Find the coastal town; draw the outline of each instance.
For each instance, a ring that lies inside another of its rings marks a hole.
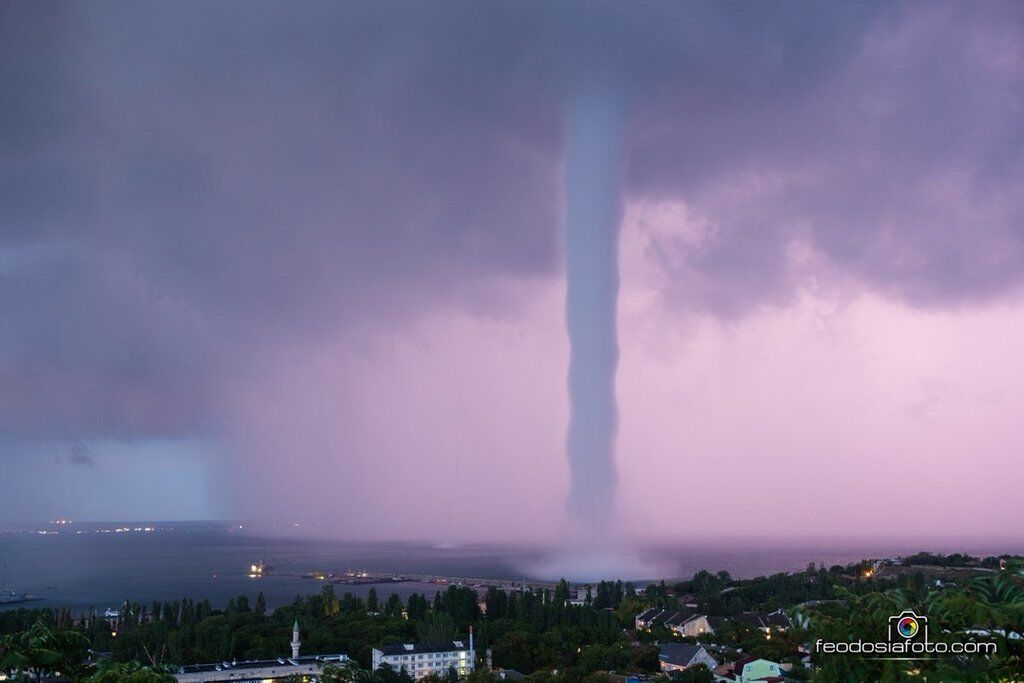
[[[0,0],[0,683],[1024,683],[1024,461],[1020,427],[1024,396],[1024,0],[105,0]]]
[[[354,571],[321,576],[321,591],[270,612],[261,593],[253,601],[242,595],[217,609],[207,600],[141,604],[127,601],[118,608],[78,613],[63,609],[10,609],[0,613],[0,680],[17,680],[26,674],[53,681],[100,681],[129,679],[190,683],[238,681],[337,681],[387,683],[524,680],[536,683],[631,683],[661,679],[685,683],[777,683],[807,680],[847,680],[841,672],[888,666],[882,659],[827,657],[819,650],[822,639],[857,636],[857,620],[882,631],[888,610],[926,605],[932,610],[932,639],[959,637],[990,644],[997,655],[984,659],[985,667],[1019,665],[1024,628],[1015,602],[1024,592],[1020,556],[979,557],[920,553],[827,567],[810,565],[804,570],[751,579],[734,579],[726,572],[699,572],[687,581],[643,583],[612,581],[582,584],[486,580],[417,575],[419,582],[431,578],[437,585],[436,595],[414,594],[404,600],[394,593],[382,600],[373,584],[366,598],[335,591],[352,578],[374,580],[371,572]],[[1002,613],[991,603],[983,620],[977,610],[955,615],[969,597],[985,587],[1005,593],[1012,604]],[[51,642],[55,650],[77,642],[77,655],[65,655],[58,666],[40,661],[24,643]],[[263,561],[253,565],[258,573],[274,571]],[[105,671],[121,672],[113,678],[95,678]]]

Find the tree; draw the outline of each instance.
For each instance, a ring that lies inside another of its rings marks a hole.
[[[397,593],[393,593],[388,596],[388,600],[384,607],[384,612],[391,618],[396,619],[402,616],[402,599]],[[422,598],[425,603],[427,598]]]
[[[570,593],[567,581],[563,577],[559,582],[555,590],[554,597],[554,601],[556,604],[563,605],[569,600]]]
[[[255,607],[255,611],[257,615],[262,616],[265,614],[267,605],[266,604],[266,599],[264,594],[261,590],[256,598]]]
[[[466,683],[499,683],[502,679],[496,674],[490,670],[484,667],[476,667],[465,679]]]
[[[456,629],[453,618],[448,614],[444,612],[431,612],[427,617],[416,625],[416,632],[417,636],[421,642],[434,642],[449,641],[454,638]]]
[[[655,645],[648,644],[644,644],[631,648],[629,663],[630,671],[649,672],[656,672],[660,670],[659,648]]]
[[[592,604],[595,609],[601,609],[615,606],[615,601],[614,584],[606,581],[601,581],[598,585]],[[589,588],[588,593],[589,596]]]
[[[529,634],[521,631],[515,631],[505,634],[494,643],[492,650],[493,661],[496,667],[509,668],[526,673],[534,671],[538,664],[534,644]]]
[[[341,665],[331,665],[325,666],[321,673],[320,680],[324,683],[371,683],[374,679],[374,672],[362,668],[355,662],[347,662]]]
[[[972,579],[962,588],[933,590],[920,600],[914,592],[901,589],[856,594],[849,590],[840,591],[843,602],[801,611],[801,621],[809,623],[808,640],[832,642],[860,640],[871,643],[878,638],[890,618],[908,609],[929,617],[929,638],[931,642],[971,641],[996,643],[996,653],[987,657],[939,658],[927,662],[845,657],[815,657],[816,675],[824,680],[884,680],[1000,681],[1015,680],[1024,668],[1024,645],[1008,634],[1024,632],[1024,579],[1014,571],[1001,571]]]
[[[328,584],[323,586],[321,593],[321,597],[323,602],[323,608],[325,616],[330,616],[338,614],[341,610],[341,602],[337,597],[334,591],[333,585]]]
[[[175,677],[167,671],[159,667],[150,667],[142,666],[137,662],[119,663],[108,659],[101,662],[96,672],[85,679],[85,683],[175,683]]]
[[[375,613],[379,611],[379,607],[378,596],[375,588],[371,587],[368,592],[366,605],[369,612]]]
[[[412,683],[413,679],[404,669],[397,671],[387,664],[384,664],[374,672],[374,683]]]
[[[484,600],[486,617],[490,620],[495,620],[503,618],[507,615],[508,609],[508,595],[496,586],[490,586],[486,592]]]
[[[4,646],[5,654],[0,664],[0,670],[9,670],[34,677],[37,682],[46,677],[60,674],[74,681],[82,680],[85,670],[84,662],[89,648],[88,640],[81,632],[73,630],[52,630],[40,620],[35,622],[31,628],[6,641]]]
[[[449,586],[447,590],[438,594],[434,607],[435,611],[444,612],[451,616],[458,630],[464,631],[479,618],[478,596],[473,588],[457,586]]]
[[[699,664],[689,667],[682,671],[673,672],[670,677],[673,682],[680,683],[713,683],[714,679],[713,673],[703,664]]]

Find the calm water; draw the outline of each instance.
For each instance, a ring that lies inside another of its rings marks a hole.
[[[474,545],[451,548],[405,543],[361,543],[258,536],[220,529],[178,526],[175,530],[159,530],[149,533],[74,534],[67,529],[56,535],[0,534],[0,562],[7,565],[8,586],[43,599],[23,606],[65,606],[77,609],[114,607],[126,599],[141,601],[208,598],[220,607],[232,596],[263,591],[271,608],[290,602],[296,595],[320,592],[322,582],[297,576],[271,575],[253,579],[248,576],[249,565],[262,559],[277,571],[298,574],[315,570],[334,572],[353,570],[388,573],[424,574],[501,579],[523,578],[547,551],[539,547]],[[865,558],[909,553],[922,549],[947,552],[964,551],[979,555],[1024,551],[1024,544],[986,544],[862,543],[733,541],[652,546],[643,550],[644,559],[666,569],[667,577],[689,577],[698,569],[726,570],[738,578],[803,569],[808,563],[843,564]],[[417,582],[379,585],[376,590],[383,597],[395,591],[404,597],[415,591],[432,595],[439,586]],[[371,586],[336,586],[337,591],[365,595]]]

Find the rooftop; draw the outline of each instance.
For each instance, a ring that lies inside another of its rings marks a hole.
[[[341,654],[329,654],[327,655],[311,655],[294,658],[281,658],[269,660],[254,660],[225,662],[183,666],[178,669],[177,674],[187,674],[217,672],[238,672],[251,671],[271,668],[308,666],[313,665],[321,665],[333,662],[342,662],[348,660],[348,656]]]
[[[667,662],[674,665],[683,666],[689,665],[692,661],[704,648],[700,644],[680,643],[664,643],[659,645],[659,660]]]
[[[408,654],[429,653],[456,651],[465,651],[469,649],[465,642],[460,640],[454,641],[447,641],[411,644],[412,643],[384,645],[378,648],[384,656],[404,655]]]

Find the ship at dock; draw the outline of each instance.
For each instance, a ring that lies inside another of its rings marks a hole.
[[[0,605],[14,604],[28,601],[30,598],[26,593],[18,592],[8,588],[6,581],[7,566],[3,563],[2,568],[2,578],[0,578]]]

